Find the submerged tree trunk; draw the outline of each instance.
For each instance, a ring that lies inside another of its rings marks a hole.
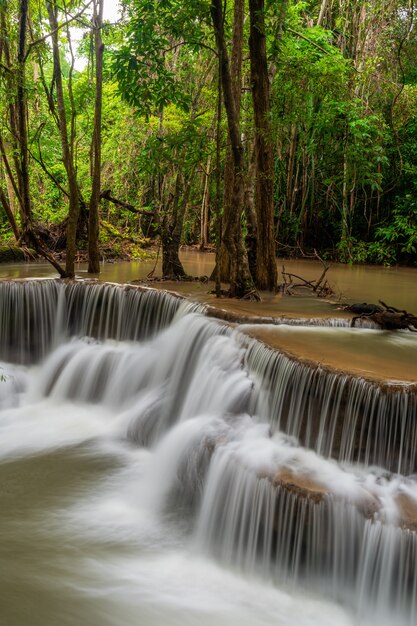
[[[166,215],[161,224],[162,260],[162,273],[163,277],[176,279],[185,277],[186,274],[179,257],[179,252],[183,228],[185,214],[191,188],[191,180],[190,176],[185,184],[181,170],[177,174],[174,193],[172,199],[173,205],[171,210],[166,210]]]
[[[94,5],[94,35],[96,67],[96,82],[95,105],[94,125],[92,147],[92,189],[90,203],[88,237],[88,273],[100,273],[98,238],[99,234],[99,210],[101,178],[101,129],[102,107],[103,63],[103,59],[104,45],[102,41],[101,33],[103,18],[103,0],[95,0]]]
[[[250,18],[250,33],[249,44],[250,50],[252,94],[256,135],[255,137],[256,173],[255,204],[257,220],[257,240],[256,269],[255,284],[260,289],[276,290],[277,285],[277,270],[275,256],[274,217],[274,165],[270,117],[269,81],[267,61],[264,10],[264,0],[249,0]]]
[[[244,152],[240,129],[240,112],[236,105],[224,30],[224,21],[222,0],[212,0],[211,9],[211,15],[214,28],[217,48],[221,62],[221,75],[224,104],[228,123],[229,136],[233,158],[233,192],[230,216],[224,227],[223,234],[223,243],[228,252],[230,263],[230,269],[228,277],[230,284],[230,296],[235,297],[242,297],[254,288],[253,281],[250,273],[247,254],[242,239],[240,220],[244,205]]]

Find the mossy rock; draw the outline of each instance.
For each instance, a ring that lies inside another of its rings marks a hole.
[[[19,261],[24,261],[28,259],[27,254],[20,248],[16,246],[8,245],[0,245],[0,263],[7,263]]]

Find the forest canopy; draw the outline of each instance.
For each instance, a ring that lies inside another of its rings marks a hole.
[[[417,62],[413,4],[403,0],[337,1],[205,0],[121,0],[118,18],[106,21],[105,0],[76,1],[0,0],[0,230],[2,243],[11,243],[48,259],[62,276],[74,276],[74,263],[88,257],[90,273],[99,273],[99,261],[110,254],[138,258],[149,243],[161,241],[164,276],[185,277],[178,251],[183,243],[217,250],[216,279],[229,282],[231,295],[243,295],[254,288],[276,288],[276,256],[318,251],[323,258],[354,262],[415,264],[417,257]]]

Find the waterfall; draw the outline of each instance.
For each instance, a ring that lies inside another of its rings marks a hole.
[[[159,291],[83,282],[32,281],[0,283],[0,454],[0,475],[3,463],[99,442],[100,453],[129,458],[129,485],[134,485],[150,529],[164,521],[183,529],[191,553],[209,558],[241,576],[296,593],[301,590],[328,598],[349,608],[362,623],[410,626],[417,622],[417,541],[416,424],[416,392],[413,386],[381,385],[293,359],[249,338],[237,329],[207,316],[204,308]],[[75,524],[77,530],[87,523],[85,516]]]
[[[417,398],[415,385],[374,384],[360,377],[330,371],[318,365],[304,364],[268,348],[259,342],[253,341],[249,347],[247,356],[248,366],[255,374],[261,387],[271,393],[260,394],[259,413],[269,420],[274,431],[281,430],[301,441],[302,445],[316,450],[318,454],[334,457],[342,462],[353,462],[384,467],[390,471],[411,475],[417,471]]]
[[[67,337],[76,336],[87,336],[99,339],[108,339],[136,341],[154,334],[169,324],[178,312],[199,309],[200,307],[167,293],[145,288],[123,287],[119,285],[82,282],[66,282],[50,280],[40,281],[5,281],[0,284],[0,357],[13,362],[25,363],[36,361],[45,356],[53,345],[57,345]]]

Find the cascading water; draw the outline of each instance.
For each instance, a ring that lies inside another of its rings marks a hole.
[[[389,625],[410,626],[417,621],[417,484],[413,476],[416,450],[416,397],[413,388],[383,387],[295,362],[221,323],[205,318],[202,309],[160,292],[108,285],[43,282],[0,283],[0,441],[0,549],[2,601],[0,623],[6,626],[72,624],[270,624],[316,626]]]

